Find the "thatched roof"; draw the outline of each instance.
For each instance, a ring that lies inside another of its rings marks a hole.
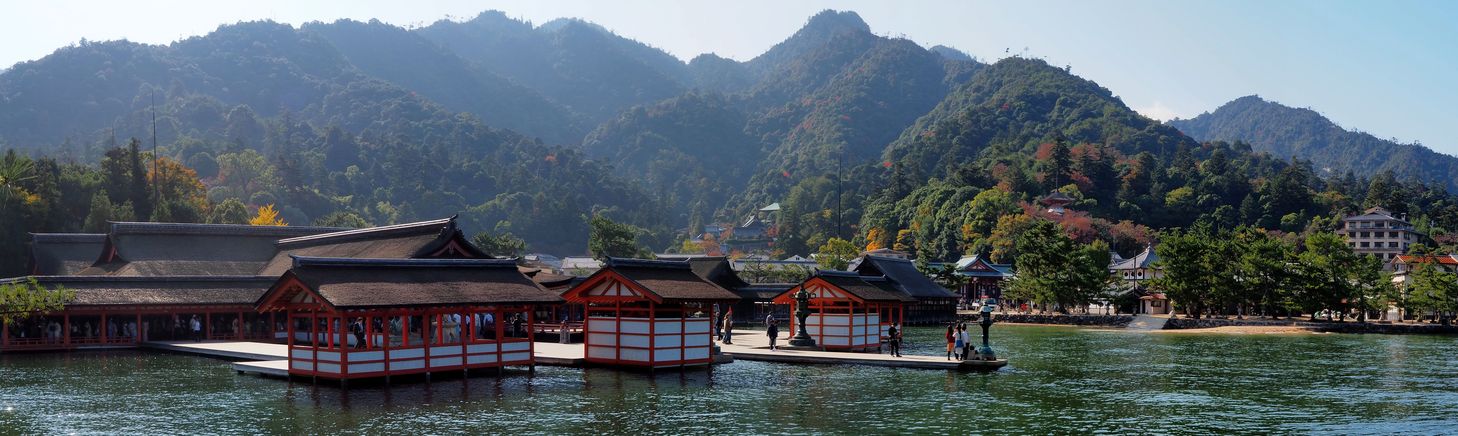
[[[34,278],[43,286],[51,289],[64,288],[75,292],[76,298],[68,304],[68,308],[81,307],[148,306],[158,305],[184,306],[211,305],[250,305],[260,297],[272,282],[271,278],[253,276],[185,277],[85,276],[46,276]],[[7,279],[6,282],[22,281],[26,278]]]
[[[294,266],[281,277],[258,302],[261,307],[277,293],[286,292],[290,283],[300,283],[321,297],[324,303],[337,309],[433,306],[458,306],[504,304],[549,304],[563,301],[558,295],[545,289],[519,272],[513,260],[411,259],[372,259],[296,257]]]
[[[106,239],[107,234],[61,233],[32,233],[30,236],[31,266],[30,270],[33,275],[71,275],[90,267],[98,258]]]

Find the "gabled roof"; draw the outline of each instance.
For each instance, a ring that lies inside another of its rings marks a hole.
[[[30,273],[37,275],[71,275],[90,267],[98,259],[106,240],[106,234],[65,233],[31,233],[30,238]]]
[[[797,285],[797,283],[756,283],[730,290],[744,299],[759,302],[765,302],[770,301],[787,290]]]
[[[995,264],[988,261],[980,255],[964,256],[956,262],[955,267],[958,274],[966,276],[977,277],[1013,277],[1012,266],[1008,264]]]
[[[158,305],[250,305],[260,297],[272,282],[273,278],[253,276],[173,277],[106,276],[36,276],[40,285],[52,289],[59,287],[75,292],[75,299],[66,304],[68,308],[85,307],[149,306]],[[23,281],[25,277],[0,281],[4,283]]]
[[[864,276],[883,276],[889,281],[893,288],[905,294],[918,299],[934,299],[957,298],[955,294],[942,287],[920,272],[910,260],[904,259],[867,255],[855,260],[850,269]]]
[[[1394,217],[1390,212],[1383,208],[1379,207],[1373,207],[1365,210],[1363,214],[1343,218],[1343,221],[1398,221],[1407,224],[1407,221]]]
[[[614,258],[609,258],[605,263],[603,268],[578,285],[567,291],[564,295],[577,295],[568,299],[573,300],[583,298],[580,294],[584,293],[592,287],[614,276],[626,279],[639,291],[649,293],[648,298],[666,302],[701,301],[732,301],[740,299],[738,295],[697,275],[688,262]]]
[[[1040,202],[1046,205],[1065,204],[1071,203],[1075,200],[1071,197],[1059,191],[1054,191],[1040,200]]]
[[[256,275],[275,254],[274,242],[280,239],[338,231],[344,229],[328,227],[254,226],[242,225],[117,222],[112,224],[99,256],[93,265],[77,273],[83,275],[151,276],[227,276]]]
[[[780,203],[776,202],[764,207],[757,209],[762,212],[767,212],[780,211],[782,208]]]
[[[695,274],[726,289],[731,290],[750,285],[749,283],[740,278],[734,271],[727,257],[721,256],[700,256],[686,259]]]
[[[1147,269],[1153,268],[1155,263],[1159,259],[1152,245],[1149,245],[1140,253],[1130,258],[1117,261],[1110,265],[1109,270],[1124,270]]]
[[[794,294],[801,288],[817,281],[822,281],[853,296],[861,301],[870,302],[916,302],[915,298],[900,292],[884,277],[877,277],[863,276],[855,272],[841,271],[819,270],[815,275],[775,296],[773,300],[777,302],[787,302],[794,299]]]
[[[1406,264],[1435,262],[1441,265],[1451,265],[1458,266],[1458,254],[1449,254],[1445,255],[1430,255],[1426,256],[1406,255],[1399,255],[1393,258],[1392,263],[1401,263]]]
[[[520,273],[513,259],[382,259],[330,258],[295,256],[292,268],[277,280],[264,296],[256,301],[259,310],[276,310],[282,308],[280,304],[300,295],[292,285],[302,285],[324,305],[335,310],[395,307],[446,306],[481,306],[495,304],[542,304],[561,303],[562,299]]]
[[[350,258],[403,259],[408,258],[491,258],[465,239],[452,218],[361,229],[354,229],[279,240],[275,244],[277,252],[258,274],[272,276],[280,275],[293,266],[292,256]]]

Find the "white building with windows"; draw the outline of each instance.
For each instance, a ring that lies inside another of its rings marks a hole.
[[[1366,210],[1363,214],[1344,218],[1342,228],[1337,231],[1345,237],[1350,247],[1359,254],[1368,254],[1378,256],[1390,269],[1391,263],[1396,257],[1407,252],[1410,246],[1420,241],[1423,234],[1416,231],[1411,224],[1404,219],[1393,216],[1391,212],[1379,207],[1374,207]]]

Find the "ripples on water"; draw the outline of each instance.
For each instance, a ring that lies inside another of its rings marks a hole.
[[[1458,338],[1433,336],[1324,335],[1165,335],[1053,327],[995,326],[994,346],[1013,363],[999,373],[983,374],[852,366],[804,366],[741,361],[707,370],[643,372],[539,367],[534,375],[515,369],[503,375],[344,389],[236,375],[224,361],[149,352],[102,352],[0,355],[0,434],[77,433],[195,434],[200,433],[320,433],[342,431],[407,434],[450,433],[762,434],[767,433],[1106,433],[1456,433],[1458,423]],[[912,328],[907,353],[944,355],[940,329]]]

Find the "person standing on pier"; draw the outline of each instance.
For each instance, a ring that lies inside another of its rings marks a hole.
[[[767,324],[767,334],[769,342],[769,347],[772,352],[777,349],[776,345],[778,333],[778,323],[771,318]]]
[[[192,331],[192,335],[195,342],[200,342],[202,339],[202,323],[197,315],[193,315],[190,322],[190,326]]]
[[[732,333],[733,323],[732,314],[733,316],[732,308],[729,308],[724,315],[721,342],[725,344],[732,344]]]
[[[956,360],[962,360],[963,356],[963,351],[965,347],[966,334],[964,325],[958,325],[954,333],[954,351],[953,353]]]
[[[953,352],[955,343],[956,326],[955,322],[948,325],[945,336],[947,352],[946,357],[947,360],[951,360],[953,356]]]
[[[887,331],[888,339],[889,353],[895,357],[901,357],[900,350],[901,332],[896,323],[892,323]]]

